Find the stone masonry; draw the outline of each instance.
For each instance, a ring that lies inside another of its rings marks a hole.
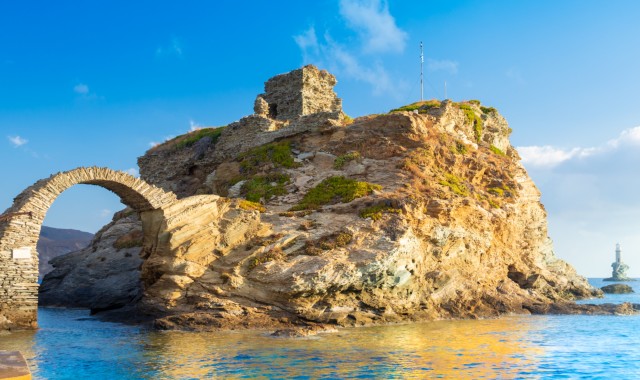
[[[296,119],[303,116],[321,112],[340,112],[342,108],[341,99],[337,97],[333,89],[337,82],[335,77],[325,70],[320,70],[311,64],[299,69],[273,77],[265,83],[265,93],[258,96],[266,101],[266,106],[256,99],[256,112],[266,112],[270,118],[283,121]]]
[[[100,186],[117,194],[126,205],[141,213],[160,209],[176,202],[176,196],[130,175],[106,168],[88,167],[55,174],[48,178],[38,181],[15,198],[12,206],[4,214],[18,214],[0,223],[0,330],[15,328],[33,328],[37,327],[38,275],[38,258],[36,252],[36,247],[42,223],[49,208],[58,196],[67,189],[78,184],[86,184]]]
[[[201,151],[196,152],[195,147],[179,150],[178,154],[169,143],[153,149],[138,159],[141,177],[150,183],[175,193],[180,197],[189,196],[198,192],[191,184],[202,183],[218,164],[250,149],[280,139],[303,133],[344,125],[344,115],[342,111],[342,102],[333,89],[337,82],[333,75],[312,65],[307,66],[273,77],[265,82],[265,92],[257,96],[254,103],[254,113],[226,126],[217,142],[209,144]],[[179,180],[174,176],[177,172],[184,180]]]

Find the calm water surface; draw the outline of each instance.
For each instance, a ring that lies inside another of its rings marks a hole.
[[[640,378],[640,316],[517,316],[493,320],[447,321],[384,327],[345,329],[337,333],[297,339],[272,338],[261,332],[190,333],[149,331],[141,328],[101,322],[89,317],[87,311],[75,310],[41,309],[39,315],[41,328],[34,332],[15,332],[0,335],[0,350],[19,350],[26,354],[35,379],[189,379],[212,378],[468,378]],[[640,295],[608,296],[605,302],[640,302]],[[635,287],[640,293],[640,283],[629,283]],[[595,285],[600,285],[599,280],[592,280]]]

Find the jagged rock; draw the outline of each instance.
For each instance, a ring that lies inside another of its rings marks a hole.
[[[142,230],[136,214],[129,211],[117,214],[112,222],[101,229],[88,247],[70,254],[57,257],[50,261],[54,269],[44,277],[39,294],[39,305],[44,306],[58,306],[91,308],[94,312],[119,308],[138,300],[142,294],[140,275],[141,258],[140,253],[142,242],[129,240],[127,244],[118,245],[117,241],[128,235],[135,235]]]
[[[600,288],[604,293],[611,294],[621,294],[634,293],[634,291],[632,287],[628,285],[624,284],[611,284]]]
[[[556,257],[547,232],[546,212],[540,202],[540,194],[507,139],[511,130],[497,111],[471,103],[439,102],[422,110],[363,117],[346,126],[332,87],[332,78],[322,74],[325,95],[317,97],[317,108],[305,107],[306,91],[295,103],[289,98],[298,84],[266,86],[265,103],[279,105],[268,116],[257,114],[264,111],[262,102],[254,114],[226,127],[215,144],[211,143],[197,160],[191,147],[163,147],[149,152],[139,160],[142,177],[152,184],[177,191],[182,198],[162,215],[146,214],[145,244],[141,277],[145,292],[137,306],[146,313],[157,316],[157,328],[212,329],[248,327],[289,328],[311,322],[342,325],[364,325],[428,319],[490,317],[508,313],[585,312],[596,309],[568,303],[572,299],[602,295],[568,264]],[[198,194],[203,188],[221,195],[247,196],[242,181],[250,182],[259,190],[263,205]],[[327,182],[334,183],[315,196],[325,202],[305,210],[300,203],[313,188]],[[244,155],[273,142],[280,143],[278,152],[267,149],[253,155],[256,162],[246,161]],[[60,271],[56,281],[66,281]],[[298,74],[283,77],[298,80]],[[485,128],[477,128],[479,119]]]

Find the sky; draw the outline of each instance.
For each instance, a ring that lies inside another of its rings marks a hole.
[[[640,175],[640,96],[638,92],[640,51],[638,47],[640,2],[620,0],[509,1],[345,0],[289,1],[214,1],[26,1],[0,2],[0,211],[9,208],[15,196],[40,178],[81,166],[103,166],[138,174],[137,158],[153,145],[197,127],[225,125],[251,113],[253,101],[269,77],[312,63],[332,72],[339,80],[335,90],[343,100],[344,111],[352,117],[382,112],[419,100],[420,41],[424,42],[425,98],[445,98],[456,100],[480,99],[484,105],[497,107],[513,128],[511,143],[518,148],[523,163],[541,191],[557,255],[573,264],[583,276],[608,277],[617,241],[633,276],[640,276]],[[79,185],[64,192],[49,210],[45,225],[94,232],[111,220],[113,212],[124,207],[116,196],[101,188]]]

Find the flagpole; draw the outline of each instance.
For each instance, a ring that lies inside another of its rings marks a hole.
[[[423,44],[421,40],[420,45],[420,57],[421,61],[420,66],[420,83],[421,93],[420,100],[423,101],[423,67],[424,59],[423,48]]]

